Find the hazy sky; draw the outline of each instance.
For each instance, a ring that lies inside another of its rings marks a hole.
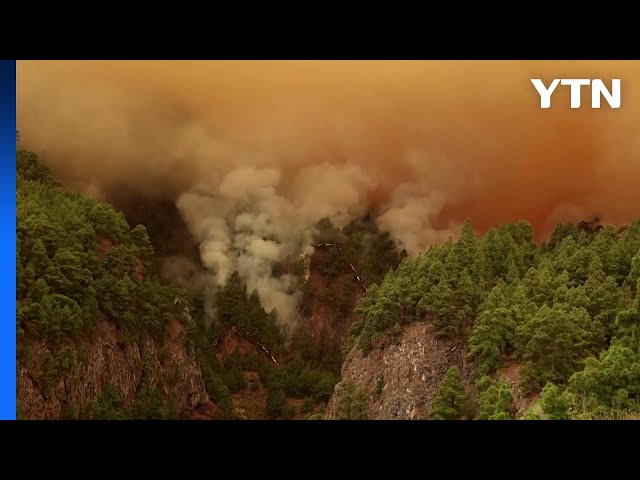
[[[579,220],[596,214],[613,223],[623,223],[640,213],[636,197],[640,176],[638,146],[640,62],[358,61],[76,61],[54,62],[28,61],[17,65],[17,122],[25,145],[42,153],[58,173],[92,183],[94,189],[112,184],[176,195],[195,187],[216,190],[226,175],[240,167],[275,169],[274,189],[297,208],[291,215],[356,214],[375,205],[381,216],[380,220],[414,250],[455,230],[467,216],[481,229],[521,218],[531,221],[540,235],[554,222]],[[622,109],[590,110],[590,87],[583,88],[583,109],[569,110],[568,87],[557,87],[550,110],[539,110],[539,97],[529,78],[568,78],[602,78],[609,87],[611,78],[622,78]]]
[[[164,196],[173,200],[199,245],[203,268],[197,279],[211,293],[236,269],[251,289],[257,289],[264,307],[278,309],[281,320],[294,326],[300,294],[291,275],[272,277],[274,263],[312,250],[313,224],[326,215],[340,224],[372,210],[380,227],[389,230],[411,254],[457,233],[467,216],[480,231],[507,221],[530,220],[540,239],[557,223],[602,217],[603,221],[622,225],[640,214],[637,198],[640,183],[638,62],[537,62],[277,61],[160,62],[156,61],[40,62],[17,62],[17,123],[24,145],[40,153],[56,175],[72,187],[107,200],[123,190]],[[531,78],[542,78],[547,85],[555,78],[602,78],[609,87],[611,78],[622,79],[622,108],[590,110],[590,88],[583,89],[583,109],[569,109],[569,87],[558,87],[549,110],[543,110]],[[179,258],[165,264],[176,278],[189,262]]]

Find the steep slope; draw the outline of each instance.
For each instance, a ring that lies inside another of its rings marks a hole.
[[[589,228],[568,224],[558,225],[548,241],[536,246],[530,224],[523,222],[502,225],[477,239],[468,220],[460,238],[432,247],[416,258],[405,258],[395,270],[389,271],[379,286],[372,284],[355,309],[356,315],[347,340],[348,354],[326,414],[327,418],[369,418],[516,419],[633,418],[640,409],[640,302],[640,219],[617,231],[614,227]]]
[[[356,279],[356,274],[350,270],[348,261],[341,255],[332,255],[338,251],[331,247],[318,246],[313,254],[308,260],[308,277],[302,289],[304,294],[300,310],[297,330],[294,334],[294,340],[300,349],[312,351],[319,354],[318,361],[332,364],[338,370],[342,361],[340,350],[346,339],[353,317],[353,309],[364,292]],[[332,262],[331,273],[327,274],[327,265]]]
[[[355,317],[354,309],[367,290],[368,286],[381,280],[387,271],[396,268],[402,256],[387,233],[380,231],[370,217],[366,216],[348,224],[342,230],[335,228],[327,218],[317,223],[318,232],[313,255],[304,259],[305,266],[304,271],[303,298],[300,308],[298,328],[294,335],[293,341],[299,351],[316,353],[316,360],[339,372],[343,358],[341,351]]]
[[[185,329],[179,322],[173,320],[164,340],[160,342],[145,336],[135,343],[124,343],[114,323],[104,321],[99,324],[94,339],[67,344],[60,349],[52,349],[43,341],[33,341],[29,347],[28,358],[19,362],[17,376],[17,398],[21,415],[29,419],[83,418],[92,415],[91,408],[109,384],[118,396],[122,410],[130,410],[136,401],[148,402],[154,394],[158,395],[163,405],[162,417],[188,417],[190,412],[208,400],[199,366],[188,347]]]
[[[163,254],[188,259],[190,275],[200,273],[191,241],[181,242],[188,232],[182,227],[170,232],[176,213],[168,204],[130,202],[136,207],[128,219],[108,205],[66,190],[54,182],[33,152],[17,151],[17,311],[17,394],[19,418],[75,418],[316,419],[510,419],[635,418],[640,406],[640,219],[618,230],[610,226],[558,225],[548,241],[536,246],[531,225],[523,221],[500,226],[477,239],[468,220],[459,239],[432,246],[415,259],[398,252],[391,238],[366,217],[337,230],[327,218],[318,223],[314,254],[301,260],[295,256],[271,266],[274,279],[287,272],[295,277],[291,289],[303,289],[297,328],[283,324],[276,309],[265,311],[257,290],[250,291],[238,271],[231,272],[224,285],[203,284],[188,291],[161,279],[154,244],[143,225],[130,226],[131,219],[151,216],[155,242],[165,242]]]
[[[401,419],[428,419],[431,405],[438,392],[438,387],[448,368],[453,365],[458,365],[466,382],[469,397],[475,395],[475,390],[470,381],[473,371],[463,346],[437,339],[428,323],[419,322],[404,327],[396,343],[387,338],[376,342],[367,356],[363,356],[362,350],[358,346],[353,347],[346,357],[341,374],[341,382],[337,385],[326,411],[326,419],[343,419],[347,417],[344,412],[344,404],[349,402],[345,397],[345,391],[348,386],[352,386],[367,398],[367,418],[388,420]]]
[[[211,363],[211,370],[217,372],[230,391],[229,401],[238,418],[286,418],[301,419],[322,413],[337,381],[343,357],[341,350],[354,317],[353,310],[358,300],[366,292],[357,260],[368,263],[367,278],[374,278],[397,264],[398,255],[385,235],[372,228],[369,221],[354,222],[340,232],[325,221],[319,225],[319,240],[331,229],[335,240],[340,239],[343,243],[318,242],[312,255],[302,259],[291,259],[277,266],[279,272],[291,272],[298,276],[304,295],[300,306],[297,327],[291,338],[278,337],[278,333],[257,328],[272,317],[261,312],[256,292],[249,293],[235,274],[218,293],[217,303],[220,307],[211,326],[200,337],[207,337],[217,359]],[[381,262],[373,262],[374,251],[390,248]],[[352,256],[347,252],[347,247],[353,251]]]
[[[193,343],[194,321],[190,313],[191,300],[184,290],[160,282],[155,273],[153,248],[143,225],[131,229],[123,217],[107,205],[65,190],[53,181],[35,154],[24,150],[17,150],[17,292],[17,386],[17,413],[20,418],[173,418],[189,416],[192,410],[208,400]]]

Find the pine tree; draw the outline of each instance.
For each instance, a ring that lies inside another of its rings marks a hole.
[[[40,162],[38,155],[27,150],[20,149],[16,151],[16,167],[17,173],[27,180],[32,180],[48,184],[51,180],[50,174],[48,168]]]
[[[268,391],[267,399],[266,404],[267,415],[273,419],[277,418],[281,416],[286,403],[286,396],[284,390],[280,388],[276,388]]]
[[[473,261],[471,269],[472,275],[474,280],[479,283],[482,282],[487,282],[491,278],[492,274],[491,268],[486,255],[484,248],[477,247],[477,253]]]
[[[51,263],[48,256],[46,248],[43,241],[41,239],[37,239],[33,244],[29,264],[33,266],[35,274],[38,277],[44,274],[44,271],[49,267]]]
[[[570,380],[570,388],[576,395],[579,405],[583,412],[603,407],[609,409],[637,408],[640,400],[640,355],[624,345],[623,342],[614,342],[608,350],[603,351],[598,359],[592,357],[588,359],[583,370],[574,374]]]
[[[429,289],[433,286],[438,285],[442,278],[448,279],[447,273],[443,264],[440,260],[434,260],[429,267],[428,273],[426,278]]]
[[[593,261],[593,252],[588,248],[579,246],[569,260],[569,266],[568,270],[572,281],[576,284],[583,284],[589,276],[591,268],[591,264]],[[585,233],[584,231],[580,233]]]
[[[628,277],[627,278],[626,282],[631,288],[632,292],[636,293],[636,286],[639,279],[640,281],[640,252],[634,256],[632,260],[631,269]]]
[[[446,278],[442,277],[440,281],[436,286],[432,287],[430,293],[419,302],[419,306],[423,312],[425,312],[430,319],[437,335],[445,337],[452,337],[459,333],[460,329],[459,319],[456,315],[455,307],[453,303],[453,292]]]
[[[543,389],[540,401],[541,408],[550,420],[567,420],[569,411],[572,405],[571,395],[566,390],[561,392],[560,388],[553,383],[547,383]]]
[[[500,307],[495,309],[483,311],[478,317],[475,323],[469,339],[469,354],[472,359],[477,359],[479,373],[488,374],[494,372],[503,365],[505,358],[505,352],[508,346],[512,344],[516,328],[516,323],[510,310],[504,307]]]
[[[495,382],[490,377],[485,377],[479,382],[478,410],[478,414],[476,418],[479,420],[500,420],[513,418],[513,395],[511,389],[507,383],[503,381]]]
[[[591,336],[585,329],[591,321],[587,312],[583,309],[568,310],[561,304],[550,308],[545,305],[537,313],[518,333],[523,338],[518,343],[523,346],[522,357],[525,363],[521,370],[521,375],[524,383],[530,390],[540,388],[548,382],[564,382],[580,365],[580,360],[589,355]]]
[[[456,301],[458,310],[462,313],[462,322],[464,327],[472,325],[475,320],[476,312],[478,307],[480,295],[478,291],[478,287],[474,283],[467,269],[464,269],[460,275],[460,279],[458,283],[458,287],[455,293]]]
[[[423,297],[429,293],[430,287],[427,281],[426,277],[420,277],[417,283],[415,283],[411,293],[411,299],[416,306]]]
[[[464,413],[466,401],[466,395],[460,372],[457,366],[452,366],[447,371],[443,379],[440,384],[438,394],[432,404],[430,412],[430,418],[434,420],[456,420],[461,418]]]
[[[640,294],[638,293],[637,292],[635,300],[630,308],[619,311],[616,317],[615,323],[621,334],[621,340],[627,346],[635,351],[640,351]],[[640,279],[637,283],[636,291],[640,292]]]
[[[624,242],[619,241],[614,244],[609,252],[609,274],[614,276],[618,285],[621,285],[626,279],[630,272],[631,262],[631,253],[625,250]]]
[[[92,406],[91,411],[91,418],[97,420],[126,420],[127,416],[123,410],[120,398],[118,392],[112,384],[108,383],[103,386],[102,391],[100,395]]]
[[[244,335],[247,323],[246,312],[247,297],[246,286],[241,280],[237,271],[234,271],[229,278],[225,286],[216,292],[218,318],[219,322],[224,325],[236,325],[239,330],[239,334]]]
[[[566,238],[571,238],[576,239],[578,236],[578,231],[577,227],[573,224],[564,223],[566,224],[558,224],[555,228],[547,244],[548,250],[552,251]]]
[[[602,262],[599,256],[595,255],[592,260],[589,266],[589,270],[585,284],[587,295],[591,298],[593,298],[593,293],[603,284],[607,277],[604,271],[604,267]]]
[[[131,232],[132,241],[137,248],[137,253],[138,257],[143,263],[147,269],[150,269],[152,265],[152,261],[154,254],[154,250],[146,228],[142,225],[137,225]]]
[[[553,296],[555,292],[554,281],[554,272],[550,264],[542,262],[539,266],[530,285],[530,290],[529,294],[532,299],[538,306],[547,305],[551,305],[553,301]]]
[[[454,249],[451,249],[447,256],[444,264],[444,268],[447,274],[451,288],[456,288],[461,269],[461,265],[459,260],[456,254]]]
[[[367,411],[368,407],[368,400],[366,394],[362,390],[358,390],[353,400],[351,408],[351,420],[368,420],[368,415]]]
[[[513,255],[510,253],[507,261],[508,269],[506,277],[506,281],[509,285],[519,281],[519,274],[517,266]]]
[[[530,223],[524,220],[520,220],[517,225],[517,238],[515,238],[522,254],[523,264],[523,268],[522,273],[531,266],[535,258],[537,248],[535,243],[533,226]]]
[[[494,272],[505,279],[509,269],[509,261],[511,257],[515,260],[518,253],[517,250],[518,248],[509,231],[507,225],[501,225],[498,229],[495,239],[493,257]]]
[[[366,322],[362,331],[359,337],[358,344],[359,347],[362,351],[364,356],[366,356],[371,352],[372,346],[372,340],[374,332],[373,322]]]
[[[463,269],[471,269],[477,254],[477,240],[474,234],[471,219],[466,219],[464,223],[460,237],[454,246],[454,251]]]
[[[595,256],[599,257],[603,264],[603,268],[605,272],[609,272],[609,255],[612,248],[615,244],[617,240],[616,230],[611,226],[607,226],[599,231],[595,236],[589,247]]]
[[[354,383],[348,380],[343,386],[337,406],[337,420],[366,420],[368,417],[367,411],[368,407],[368,400],[366,395],[363,391],[356,387]]]
[[[568,306],[573,309],[580,308],[588,309],[591,303],[591,301],[587,295],[584,286],[580,286],[578,287],[574,287],[567,289],[565,297],[565,301]]]

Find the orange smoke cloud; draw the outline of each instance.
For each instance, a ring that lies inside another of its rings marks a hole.
[[[300,218],[309,222],[321,215],[347,218],[375,207],[381,225],[389,229],[412,251],[418,250],[453,233],[468,216],[480,231],[510,220],[528,219],[542,236],[558,221],[578,221],[596,215],[613,224],[624,224],[640,213],[635,198],[640,178],[636,125],[640,115],[640,66],[639,62],[359,61],[220,61],[210,62],[152,61],[38,62],[17,62],[17,122],[26,146],[42,153],[58,175],[105,188],[116,185],[148,192],[168,192],[175,196],[193,189],[215,192],[231,172],[244,167],[232,177],[240,182],[255,169],[277,169],[273,184],[259,184],[284,199],[287,206],[273,222],[290,225]],[[622,79],[622,108],[612,111],[605,102],[601,110],[590,110],[590,88],[583,88],[583,109],[569,110],[568,87],[557,87],[550,110],[540,110],[538,95],[529,78],[583,78]]]

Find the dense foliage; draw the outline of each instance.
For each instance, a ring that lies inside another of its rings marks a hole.
[[[17,150],[17,326],[18,362],[31,369],[31,344],[36,340],[46,345],[42,367],[31,372],[46,393],[62,374],[72,372],[86,361],[86,342],[97,334],[96,328],[101,321],[115,323],[122,341],[134,343],[147,336],[161,342],[171,319],[177,319],[184,324],[199,365],[207,394],[217,406],[222,418],[238,418],[232,395],[257,386],[246,381],[246,372],[256,372],[268,393],[266,409],[269,418],[287,418],[295,414],[287,398],[303,399],[303,409],[310,413],[315,405],[328,400],[339,377],[340,350],[323,336],[317,349],[300,343],[287,344],[288,334],[277,322],[277,311],[265,312],[256,291],[250,292],[235,271],[226,284],[215,292],[213,317],[205,312],[205,303],[211,299],[211,292],[193,296],[175,285],[164,283],[158,278],[154,250],[145,227],[141,225],[131,228],[123,215],[106,204],[66,190],[57,184],[33,151]],[[175,418],[182,415],[160,391],[145,384],[138,385],[134,406],[126,409],[114,385],[106,384],[91,406],[80,411],[72,404],[64,411],[67,418],[127,419],[132,418]],[[243,354],[236,350],[222,360],[216,353],[228,332],[253,344],[255,349]],[[265,348],[280,359],[281,365],[276,368],[264,352]]]
[[[336,419],[341,420],[368,420],[368,415],[367,411],[368,405],[368,398],[364,391],[358,388],[351,382],[346,382],[341,393],[336,410]]]
[[[536,246],[531,225],[524,221],[505,224],[477,238],[468,220],[459,237],[431,247],[413,259],[398,251],[389,235],[378,230],[372,218],[363,218],[338,230],[326,219],[318,224],[319,243],[340,243],[341,249],[329,248],[317,266],[329,285],[320,292],[305,284],[302,314],[318,300],[336,320],[352,317],[353,292],[336,279],[353,275],[348,263],[356,265],[362,281],[369,287],[355,309],[356,316],[343,352],[356,345],[367,355],[381,336],[397,339],[404,324],[426,320],[440,341],[466,345],[475,372],[476,404],[470,407],[465,391],[466,379],[455,365],[446,372],[431,408],[431,418],[511,419],[516,416],[512,389],[495,374],[510,360],[518,364],[524,395],[541,397],[526,413],[525,418],[615,418],[640,413],[640,218],[618,232],[610,226],[595,231],[568,224],[558,225],[547,242]],[[266,388],[266,413],[269,418],[290,418],[298,413],[292,405],[298,399],[305,414],[329,398],[339,377],[342,356],[338,339],[325,328],[312,343],[307,337],[293,337],[279,326],[277,312],[265,312],[256,291],[249,292],[236,272],[216,293],[214,314],[205,304],[212,299],[193,297],[182,289],[158,279],[153,247],[145,226],[130,227],[124,216],[108,205],[61,188],[33,152],[17,150],[16,313],[18,363],[30,369],[32,344],[38,342],[47,346],[38,370],[31,373],[46,394],[62,373],[72,372],[87,359],[84,341],[93,338],[101,321],[115,323],[123,343],[138,343],[144,336],[161,342],[172,318],[183,323],[202,373],[206,391],[225,418],[237,418],[233,395],[254,388]],[[116,390],[108,384],[89,409],[78,411],[72,404],[65,409],[67,418],[174,418],[181,415],[159,391],[141,383],[132,407],[124,408]],[[366,419],[368,400],[364,392],[348,383],[338,404],[338,418]],[[221,358],[216,350],[229,332],[256,347],[247,353],[236,350]],[[376,381],[374,396],[380,398],[386,383],[381,375]],[[247,371],[258,375],[261,387],[247,380]],[[263,349],[280,358],[276,367]]]
[[[399,252],[395,243],[388,232],[380,231],[373,218],[369,215],[352,221],[340,230],[332,224],[330,220],[326,218],[319,221],[317,225],[318,235],[318,243],[340,244],[342,252],[337,249],[330,249],[328,255],[319,267],[323,274],[329,279],[335,278],[340,272],[350,272],[348,264],[345,259],[357,266],[358,272],[363,282],[367,285],[381,281],[390,268],[395,268],[406,255],[406,251]]]
[[[32,343],[36,341],[46,345],[42,367],[31,372],[42,387],[45,396],[60,374],[71,373],[86,361],[85,341],[95,336],[97,327],[101,321],[113,322],[118,328],[121,341],[137,343],[143,336],[161,341],[171,318],[182,322],[190,333],[196,328],[190,316],[185,314],[184,307],[191,305],[188,293],[181,288],[160,282],[153,265],[154,251],[144,226],[130,227],[123,216],[108,205],[66,190],[53,180],[47,169],[33,152],[19,149],[16,155],[17,170],[16,227],[16,296],[17,358],[21,365],[31,370]],[[112,386],[106,386],[93,411],[80,412],[70,405],[66,416],[73,417],[80,415],[97,417],[162,418],[180,414],[172,407],[157,404],[163,400],[158,392],[140,384],[134,409],[122,412]],[[156,407],[147,406],[155,402]]]
[[[582,413],[638,409],[640,373],[638,366],[640,342],[640,316],[638,295],[640,274],[640,218],[619,231],[609,226],[595,231],[568,224],[558,225],[547,243],[536,246],[531,225],[524,221],[502,225],[479,238],[474,234],[470,220],[466,222],[460,238],[432,247],[415,258],[404,258],[397,269],[389,271],[379,285],[373,285],[357,307],[358,319],[353,323],[347,348],[357,343],[366,355],[378,337],[396,335],[404,324],[418,320],[429,320],[435,334],[444,341],[465,341],[478,374],[492,377],[510,358],[521,363],[521,379],[526,394],[540,393],[547,384],[568,389],[562,401],[555,399],[562,394],[547,386],[546,405],[554,418],[569,415],[558,404]],[[501,384],[486,384],[479,397],[480,418],[511,418],[509,387]]]
[[[19,344],[27,330],[53,343],[58,343],[64,338],[76,338],[91,334],[99,321],[104,318],[114,321],[126,334],[127,338],[133,338],[143,332],[160,339],[170,318],[181,318],[181,312],[174,300],[188,296],[181,288],[161,283],[152,268],[153,248],[144,226],[139,225],[131,229],[123,216],[105,204],[65,190],[52,182],[46,169],[32,152],[18,150],[17,155],[17,185],[16,254],[17,307],[16,318]]]
[[[452,366],[447,371],[439,387],[438,394],[431,405],[430,418],[434,420],[457,420],[462,418],[465,412],[467,402],[464,385],[459,370],[457,366]]]
[[[478,393],[478,410],[476,418],[480,420],[507,420],[513,418],[513,394],[508,384],[502,380],[496,381],[489,377],[483,376],[477,383]]]

